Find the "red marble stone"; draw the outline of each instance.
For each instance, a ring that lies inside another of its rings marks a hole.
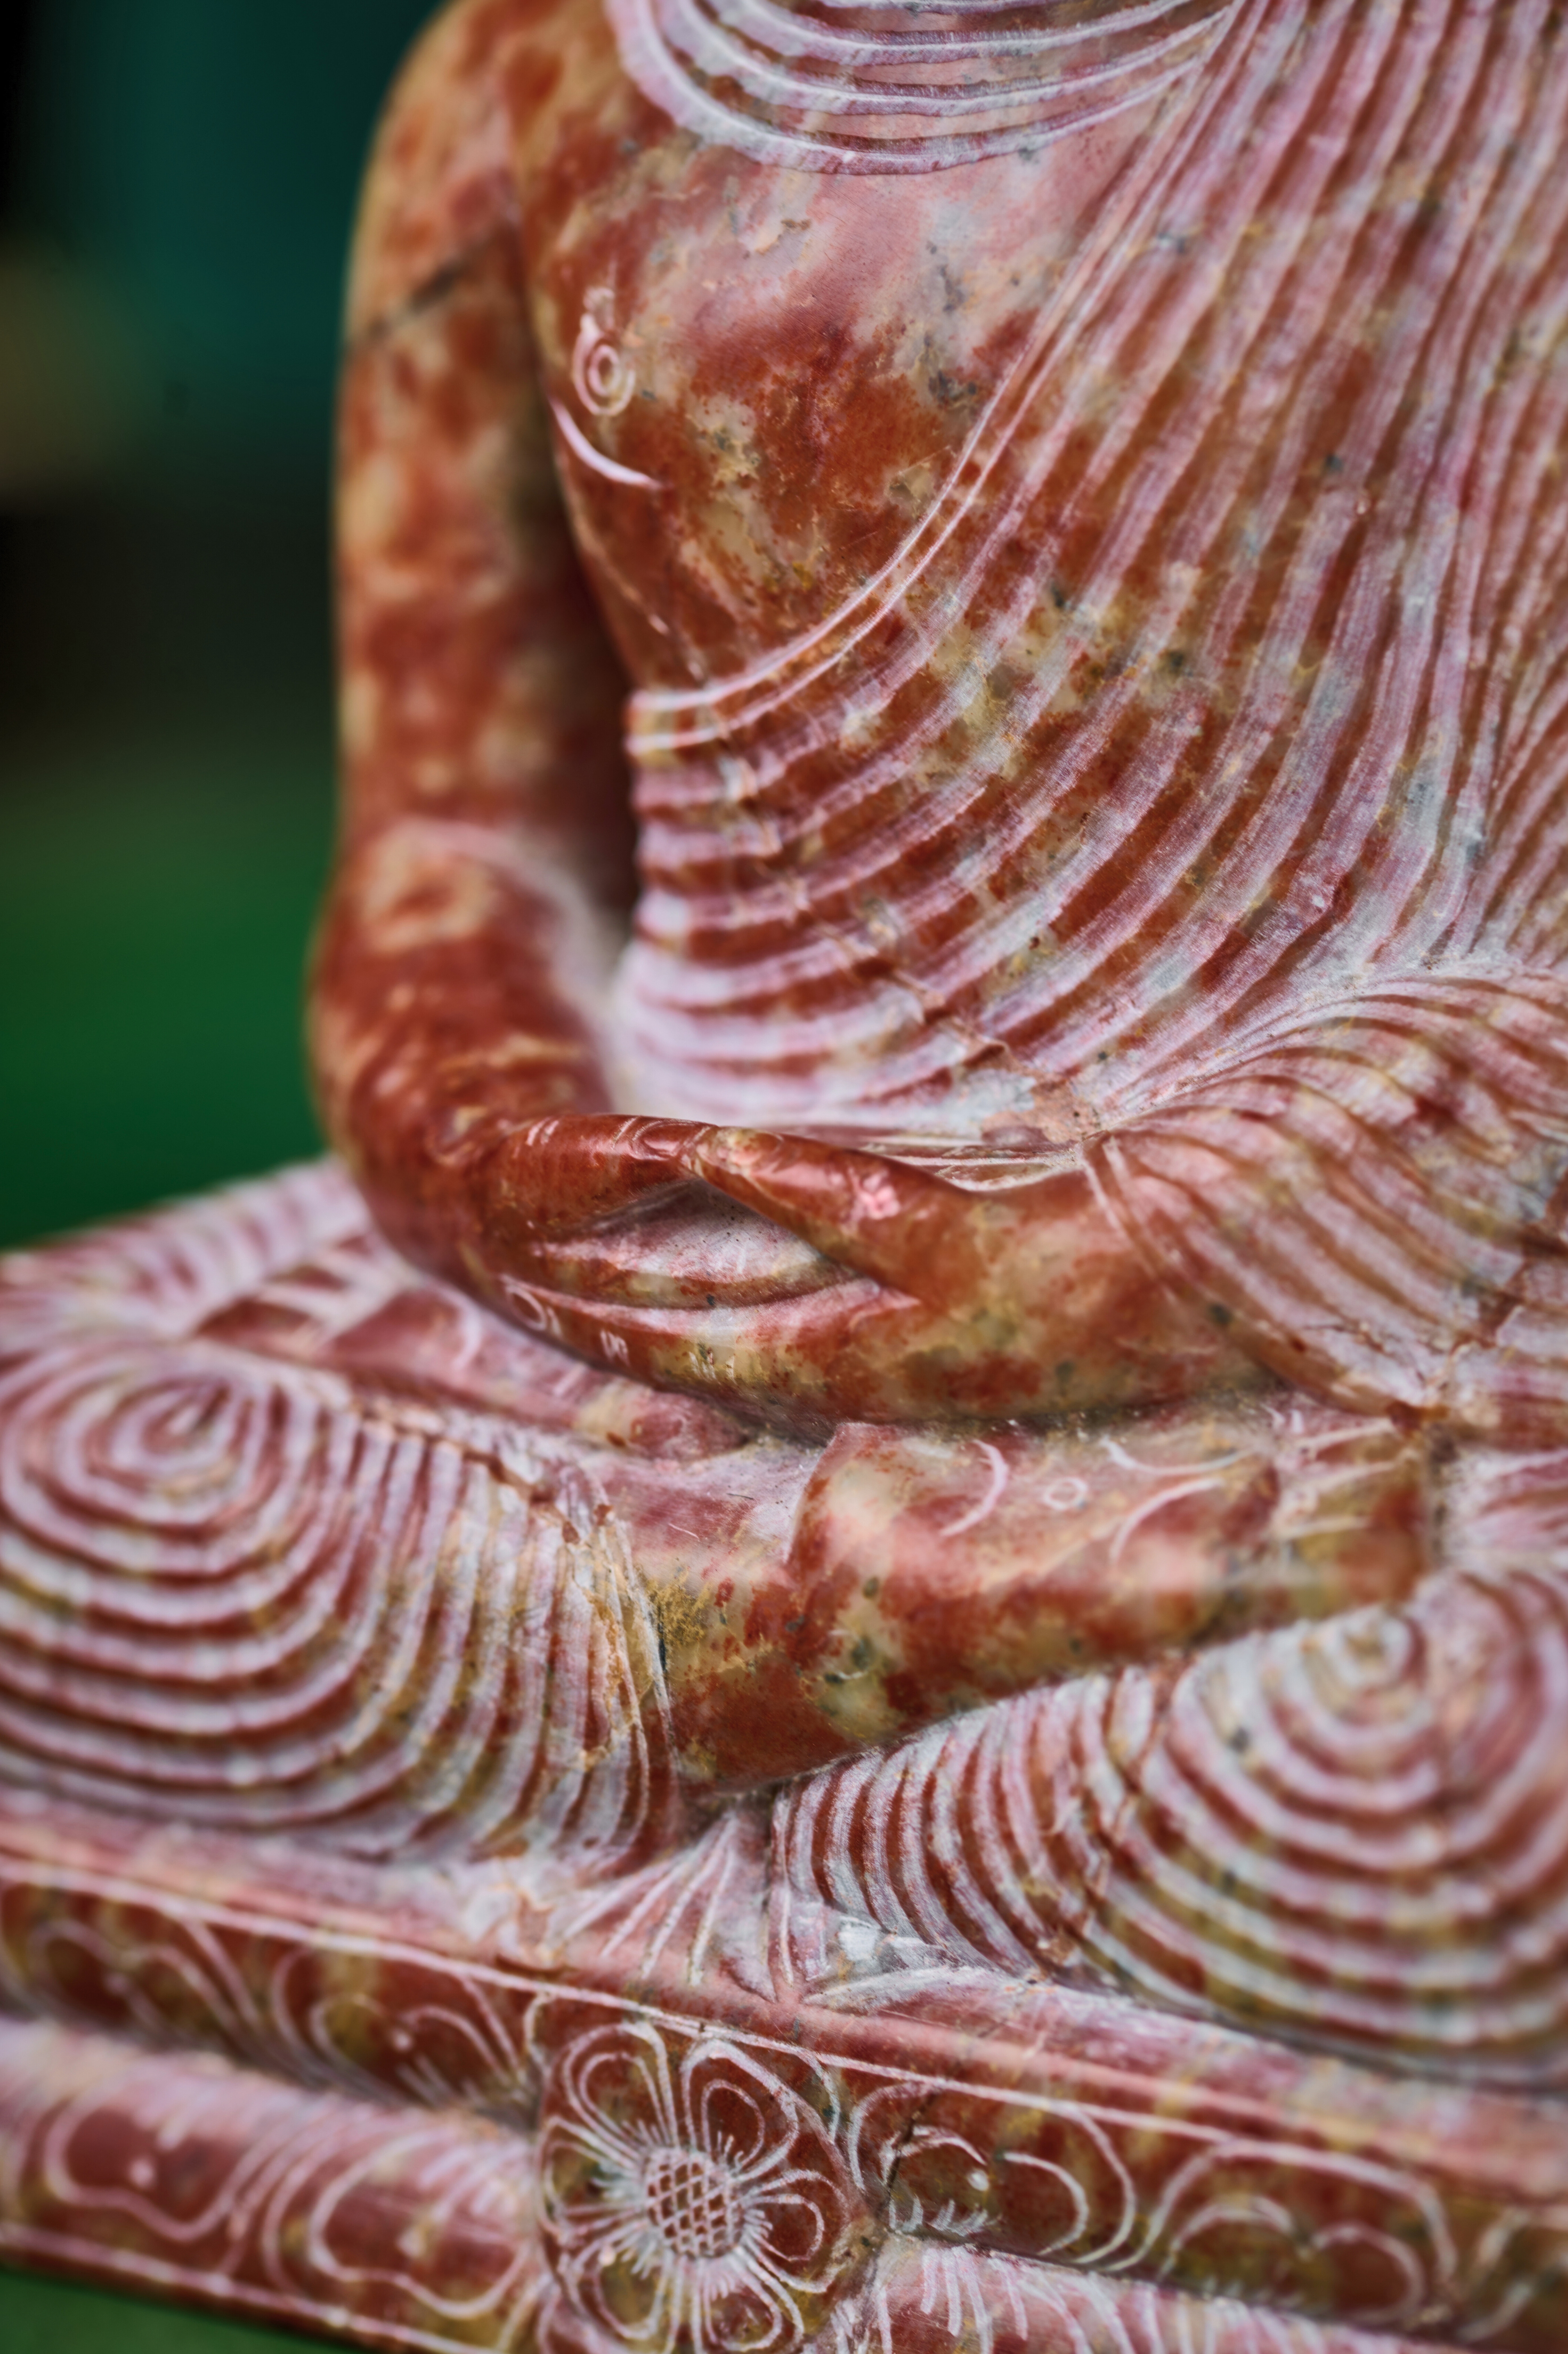
[[[419,47],[387,109],[356,244],[342,416],[344,832],[312,983],[314,1069],[337,1161],[0,1264],[0,2249],[386,2345],[605,2354],[1374,2354],[1419,2344],[1559,2354],[1568,2340],[1568,1039],[1564,972],[1568,37],[1549,0],[458,0]]]

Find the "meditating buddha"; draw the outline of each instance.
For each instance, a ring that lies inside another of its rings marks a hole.
[[[1298,2270],[1214,2252],[1243,2193],[1128,2192],[1147,2224],[1096,2243],[1086,2159],[1031,2158],[1089,2204],[1056,2238],[980,2190],[1002,2161],[972,2119],[931,2178],[844,2158],[858,2206],[739,2289],[744,2136],[702,2135],[691,2088],[596,2110],[597,2035],[545,2051],[535,2137],[551,2347],[995,2347],[1346,2348],[1279,2314],[1550,2354],[1568,2328],[1568,29],[1547,0],[455,0],[414,54],[381,130],[352,269],[340,490],[344,814],[312,977],[313,1067],[336,1163],[10,1264],[0,1297],[0,1776],[93,1819],[183,1827],[241,1879],[351,1861],[362,1911],[455,1888],[477,1952],[553,1956],[563,1984],[697,1988],[701,2005],[818,2006],[985,2062],[1029,2003],[1073,2005],[1167,2093],[1233,2053],[1300,2131],[1376,2112],[1449,2221],[1429,2232],[1277,2191]],[[918,2248],[941,2251],[943,2290],[895,2290]],[[1102,2305],[1032,2306],[1075,2267]]]

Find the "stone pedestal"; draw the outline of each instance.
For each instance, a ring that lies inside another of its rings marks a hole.
[[[387,2346],[723,2354],[820,2346],[837,2354],[1352,2354],[1414,2342],[1557,2354],[1568,2338],[1568,2154],[1558,1946],[1564,1634],[1540,1536],[1549,1464],[1512,1468],[1481,1565],[1392,1602],[1024,1693],[779,1784],[726,1793],[682,1763],[675,1572],[634,1543],[659,1496],[667,1543],[787,1553],[823,1454],[571,1364],[410,1274],[368,1233],[352,1190],[323,1168],[5,1264],[0,1288],[0,2247],[11,2258]],[[1179,1850],[1225,1808],[1233,1844],[1205,1889]],[[1100,1821],[1098,1882],[1068,1885],[1064,1843]],[[1202,1712],[1230,1743],[1200,1784]],[[1054,1743],[1054,1818],[1040,1805],[1042,1745]]]

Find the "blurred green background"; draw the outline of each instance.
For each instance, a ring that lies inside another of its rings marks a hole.
[[[0,2345],[6,2354],[299,2354],[301,2339],[238,2323],[231,2323],[161,2306],[132,2301],[97,2290],[0,2273]],[[228,5],[228,0],[212,0],[213,5]]]
[[[377,101],[430,0],[5,0],[0,10],[0,1248],[315,1150],[299,1048],[300,970],[331,828],[332,749],[327,515],[334,356],[344,259],[355,188]],[[3,2354],[256,2354],[282,2338],[12,2274],[0,2276]]]
[[[300,969],[330,833],[332,761],[327,518],[334,355],[344,259],[357,180],[379,96],[432,0],[5,0],[0,39],[0,1247],[314,1150],[299,1044]]]

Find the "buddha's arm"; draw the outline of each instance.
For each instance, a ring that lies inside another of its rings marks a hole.
[[[419,1258],[451,1262],[453,1195],[499,1137],[540,1110],[605,1107],[591,1023],[618,889],[624,903],[630,861],[618,723],[620,680],[576,563],[556,490],[520,301],[520,234],[497,55],[512,11],[493,3],[450,10],[418,50],[387,112],[366,192],[353,278],[341,417],[340,566],[344,800],[341,855],[320,943],[313,1003],[315,1068],[329,1133],[352,1161],[385,1225]]]

